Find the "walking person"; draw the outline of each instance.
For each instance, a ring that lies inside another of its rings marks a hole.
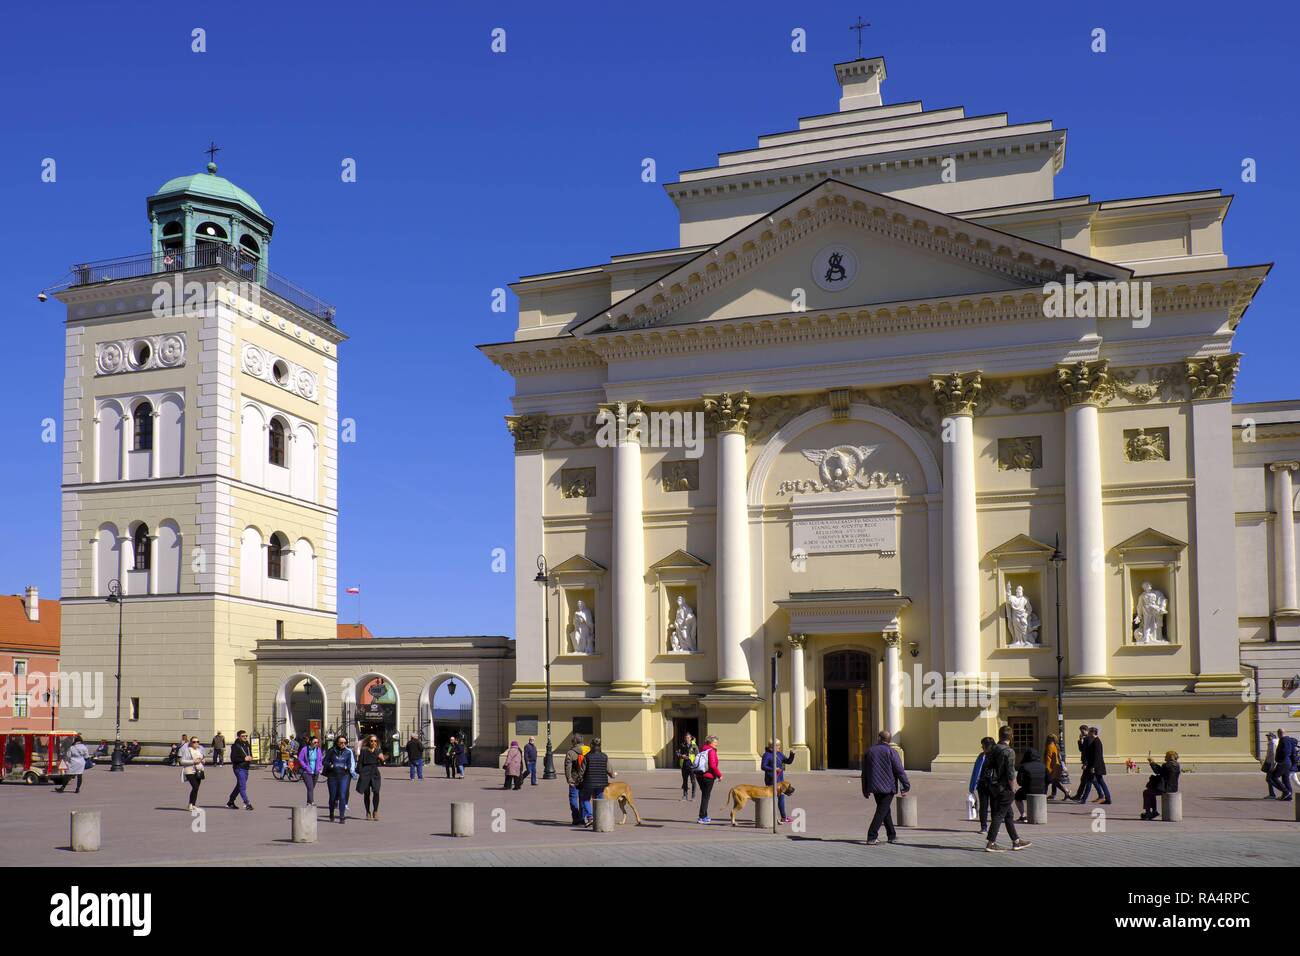
[[[594,800],[604,800],[604,792],[611,779],[618,775],[610,769],[607,755],[601,749],[601,738],[593,737],[591,744],[591,748],[583,760],[582,798],[587,814],[585,825],[594,825]]]
[[[334,822],[336,806],[338,810],[340,824],[345,824],[347,807],[351,781],[358,776],[356,768],[357,757],[348,746],[348,741],[345,735],[339,735],[335,740],[334,745],[326,753],[324,763],[329,795],[329,821]]]
[[[211,746],[214,766],[221,766],[224,762],[224,756],[226,748],[226,742],[224,736],[219,729],[212,739]]]
[[[589,802],[584,803],[581,795],[583,779],[583,738],[575,733],[571,739],[571,748],[565,753],[564,774],[567,783],[572,825],[576,826],[583,825],[592,812]]]
[[[1026,812],[1027,797],[1031,795],[1045,795],[1047,791],[1047,767],[1034,747],[1028,747],[1025,752],[1016,774],[1017,788],[1013,797],[1018,823],[1028,823]]]
[[[1277,733],[1274,770],[1271,778],[1272,782],[1282,794],[1278,799],[1282,801],[1291,801],[1293,797],[1291,774],[1295,771],[1298,755],[1296,739],[1286,734],[1284,729],[1278,728]]]
[[[321,746],[318,737],[312,736],[305,747],[298,754],[298,762],[301,769],[301,773],[306,792],[306,806],[314,807],[314,792],[320,775],[323,771],[325,752]]]
[[[465,769],[468,764],[469,756],[466,741],[462,739],[458,739],[456,745],[456,765],[458,778],[464,779]]]
[[[526,770],[531,779],[531,786],[537,786],[537,764],[538,752],[534,737],[530,736],[523,750]]]
[[[406,745],[406,751],[410,780],[423,780],[424,754],[424,747],[417,735],[412,735]]]
[[[1100,736],[1100,728],[1090,727],[1087,745],[1085,774],[1088,778],[1078,803],[1085,804],[1091,787],[1095,786],[1098,794],[1093,802],[1108,805],[1112,802],[1111,794],[1105,779],[1107,770],[1104,759],[1104,749]]]
[[[788,754],[781,753],[781,740],[775,738],[767,747],[761,762],[761,768],[764,773],[764,786],[774,787],[777,798],[779,818],[782,825],[794,822],[787,814],[784,793],[780,792],[779,784],[784,781],[784,768],[794,760],[795,756],[793,750]]]
[[[357,790],[363,797],[367,820],[377,821],[379,817],[380,794],[382,778],[380,774],[380,766],[388,759],[382,751],[377,736],[372,734],[368,736],[357,756]]]
[[[1163,794],[1178,792],[1181,769],[1177,752],[1171,750],[1166,752],[1164,764],[1158,764],[1152,760],[1150,752],[1148,752],[1148,763],[1153,772],[1143,792],[1143,811],[1140,820],[1155,820],[1159,815],[1157,808],[1157,797]]]
[[[910,789],[910,783],[897,750],[891,746],[892,736],[888,731],[880,731],[877,742],[867,749],[862,760],[861,781],[863,798],[875,800],[875,809],[867,834],[867,846],[878,846],[878,835],[883,823],[889,844],[898,844],[897,834],[892,817],[892,805],[897,792],[907,793]]]
[[[237,732],[235,742],[231,748],[231,765],[235,780],[235,785],[228,798],[226,806],[232,809],[236,808],[235,797],[239,796],[242,800],[245,809],[250,811],[254,809],[247,793],[247,784],[251,762],[251,745],[246,731],[241,730]]]
[[[694,799],[698,791],[695,759],[699,752],[699,748],[692,734],[686,732],[675,751],[675,757],[678,761],[682,776],[682,800]],[[688,784],[690,793],[688,797]]]
[[[179,764],[182,768],[181,774],[182,780],[188,784],[190,788],[188,808],[191,812],[196,809],[200,787],[205,775],[204,770],[205,759],[202,748],[197,737],[191,737],[185,746],[179,750],[177,758]]]
[[[968,788],[968,800],[977,800],[978,806],[979,833],[985,833],[988,826],[988,818],[990,803],[990,796],[987,784],[982,775],[988,754],[995,743],[994,738],[985,736],[980,743],[981,749],[974,762]]]
[[[68,784],[74,776],[77,782],[73,793],[80,793],[83,775],[87,767],[93,763],[88,747],[84,743],[80,734],[74,736],[73,743],[66,755],[67,769],[67,774],[59,785],[54,788],[55,792],[61,793],[65,791]]]
[[[709,813],[709,802],[714,784],[724,777],[719,767],[716,747],[717,737],[710,735],[705,738],[704,747],[696,754],[695,763],[700,788],[701,802],[697,823],[707,825],[711,824]]]
[[[1016,780],[1015,755],[1010,746],[1011,732],[1009,727],[1002,727],[999,732],[998,742],[991,748],[986,760],[983,774],[990,792],[991,820],[985,848],[986,852],[1006,852],[996,843],[999,827],[1005,826],[1007,834],[1012,840],[1011,850],[1021,850],[1033,845],[1018,837],[1013,813],[1014,791],[1013,786]]]
[[[1078,789],[1069,799],[1075,802],[1083,802],[1085,791],[1089,786],[1093,777],[1088,764],[1087,755],[1090,744],[1089,727],[1082,723],[1079,727],[1079,737],[1077,741],[1077,748],[1079,753],[1081,773]]]
[[[525,769],[524,757],[523,752],[520,748],[517,741],[511,741],[503,762],[504,772],[504,782],[503,789],[516,791],[521,789],[523,776]]]
[[[453,735],[448,741],[443,750],[443,761],[445,772],[445,776],[450,779],[456,777],[457,759],[457,740]]]
[[[1046,739],[1046,745],[1044,755],[1044,761],[1050,790],[1047,799],[1052,800],[1058,790],[1067,801],[1070,797],[1068,788],[1069,776],[1063,760],[1063,756],[1055,734],[1049,734]]]

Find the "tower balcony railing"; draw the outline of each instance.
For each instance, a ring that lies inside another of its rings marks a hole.
[[[75,264],[64,281],[49,288],[46,292],[116,280],[215,267],[224,268],[242,281],[256,282],[270,292],[298,308],[330,324],[334,324],[335,308],[281,276],[267,270],[258,257],[225,243],[205,242],[189,248],[165,248],[155,253]]]

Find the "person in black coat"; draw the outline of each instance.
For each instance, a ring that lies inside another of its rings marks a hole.
[[[1047,795],[1047,778],[1046,767],[1038,751],[1031,747],[1026,749],[1016,776],[1017,788],[1014,797],[1019,823],[1028,823],[1025,811],[1025,803],[1027,795]]]
[[[1079,735],[1077,743],[1077,748],[1079,752],[1081,773],[1078,788],[1070,800],[1080,802],[1084,799],[1085,789],[1089,787],[1092,778],[1087,759],[1090,743],[1089,729],[1087,725],[1079,725]]]
[[[608,757],[601,749],[601,738],[592,738],[590,752],[583,758],[583,771],[581,800],[583,805],[591,805],[590,801],[604,799],[604,791],[613,776],[617,776],[609,767]],[[594,806],[592,818],[583,822],[590,824],[594,818]]]
[[[1096,787],[1098,795],[1094,802],[1108,804],[1112,802],[1111,794],[1105,780],[1107,771],[1104,759],[1104,748],[1099,736],[1100,730],[1096,727],[1091,727],[1084,751],[1084,775],[1087,781],[1078,802],[1082,804],[1087,802],[1087,798],[1092,786]]]
[[[1179,792],[1180,769],[1178,752],[1170,750],[1165,755],[1165,762],[1161,765],[1153,761],[1149,752],[1148,761],[1153,772],[1143,792],[1143,812],[1140,819],[1153,820],[1159,816],[1156,806],[1157,795]]]

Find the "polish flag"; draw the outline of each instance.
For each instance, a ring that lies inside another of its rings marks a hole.
[[[355,586],[346,588],[346,594],[360,594],[360,588]]]

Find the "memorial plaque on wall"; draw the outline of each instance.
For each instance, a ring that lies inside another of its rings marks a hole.
[[[591,735],[594,731],[594,718],[589,716],[573,717],[573,733],[583,735]]]
[[[893,517],[856,515],[812,518],[799,517],[793,523],[793,549],[807,554],[897,551],[896,522]]]
[[[516,733],[522,736],[527,735],[531,736],[538,734],[539,720],[538,715],[519,715],[516,719]]]
[[[1222,737],[1235,738],[1238,734],[1238,722],[1237,718],[1230,718],[1225,716],[1218,718],[1211,718],[1209,721],[1209,737]]]

